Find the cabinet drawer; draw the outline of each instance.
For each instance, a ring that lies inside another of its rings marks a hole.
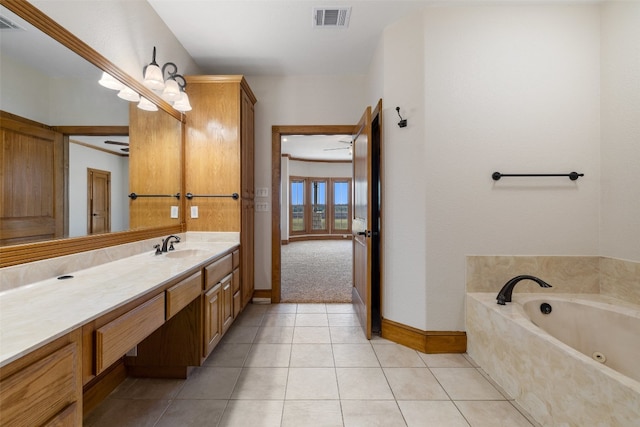
[[[239,250],[235,250],[232,254],[233,258],[233,269],[234,269],[238,268],[240,261],[240,252]]]
[[[217,283],[224,277],[230,273],[233,269],[232,264],[232,254],[229,254],[205,267],[206,274],[205,285],[205,290],[209,289]]]
[[[232,284],[232,288],[234,295],[240,288],[240,273],[239,269],[235,269],[233,273]]]
[[[96,330],[96,374],[99,374],[163,324],[165,319],[165,297],[163,293]]]
[[[62,348],[32,364],[3,380],[0,389],[0,406],[2,410],[2,425],[13,426],[34,426],[43,424],[72,404],[79,398],[79,387],[77,365],[79,361],[76,344],[70,344]]]
[[[202,289],[202,274],[198,272],[193,275],[181,281],[177,284],[166,291],[166,318],[167,320],[172,317],[189,304],[195,299],[200,296]]]

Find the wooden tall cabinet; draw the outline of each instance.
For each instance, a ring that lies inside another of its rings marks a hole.
[[[241,299],[243,307],[252,299],[254,287],[254,107],[256,99],[244,77],[239,75],[221,76],[186,76],[187,85],[186,89],[193,109],[187,113],[185,139],[185,191],[194,197],[186,200],[186,231],[221,231],[240,232],[240,263]],[[239,195],[238,199],[228,197],[235,193]]]

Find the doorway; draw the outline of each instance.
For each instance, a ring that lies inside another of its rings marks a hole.
[[[272,129],[272,284],[271,299],[273,303],[277,303],[281,302],[281,285],[282,276],[281,272],[282,260],[282,231],[281,227],[282,215],[282,209],[281,205],[282,195],[281,187],[282,183],[282,166],[281,162],[282,152],[282,137],[292,135],[350,135],[353,131],[353,125],[321,125],[317,126],[273,126]]]
[[[110,232],[111,190],[111,172],[89,168],[87,168],[87,234],[93,234]]]

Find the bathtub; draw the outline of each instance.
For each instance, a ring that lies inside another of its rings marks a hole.
[[[640,307],[600,295],[582,294],[513,294],[513,303],[502,306],[496,304],[495,293],[467,293],[467,327],[468,353],[488,375],[502,387],[506,393],[543,426],[607,426],[640,427],[640,380],[638,376],[640,361]],[[549,314],[543,314],[540,307],[544,302],[552,308]]]

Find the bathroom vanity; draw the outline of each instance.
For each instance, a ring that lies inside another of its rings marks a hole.
[[[83,412],[88,411],[103,399],[126,375],[171,378],[186,378],[191,368],[200,365],[215,347],[242,308],[239,275],[239,245],[235,242],[182,242],[176,250],[157,256],[151,251],[70,273],[67,278],[52,278],[0,293],[0,394],[3,425],[81,425]]]

